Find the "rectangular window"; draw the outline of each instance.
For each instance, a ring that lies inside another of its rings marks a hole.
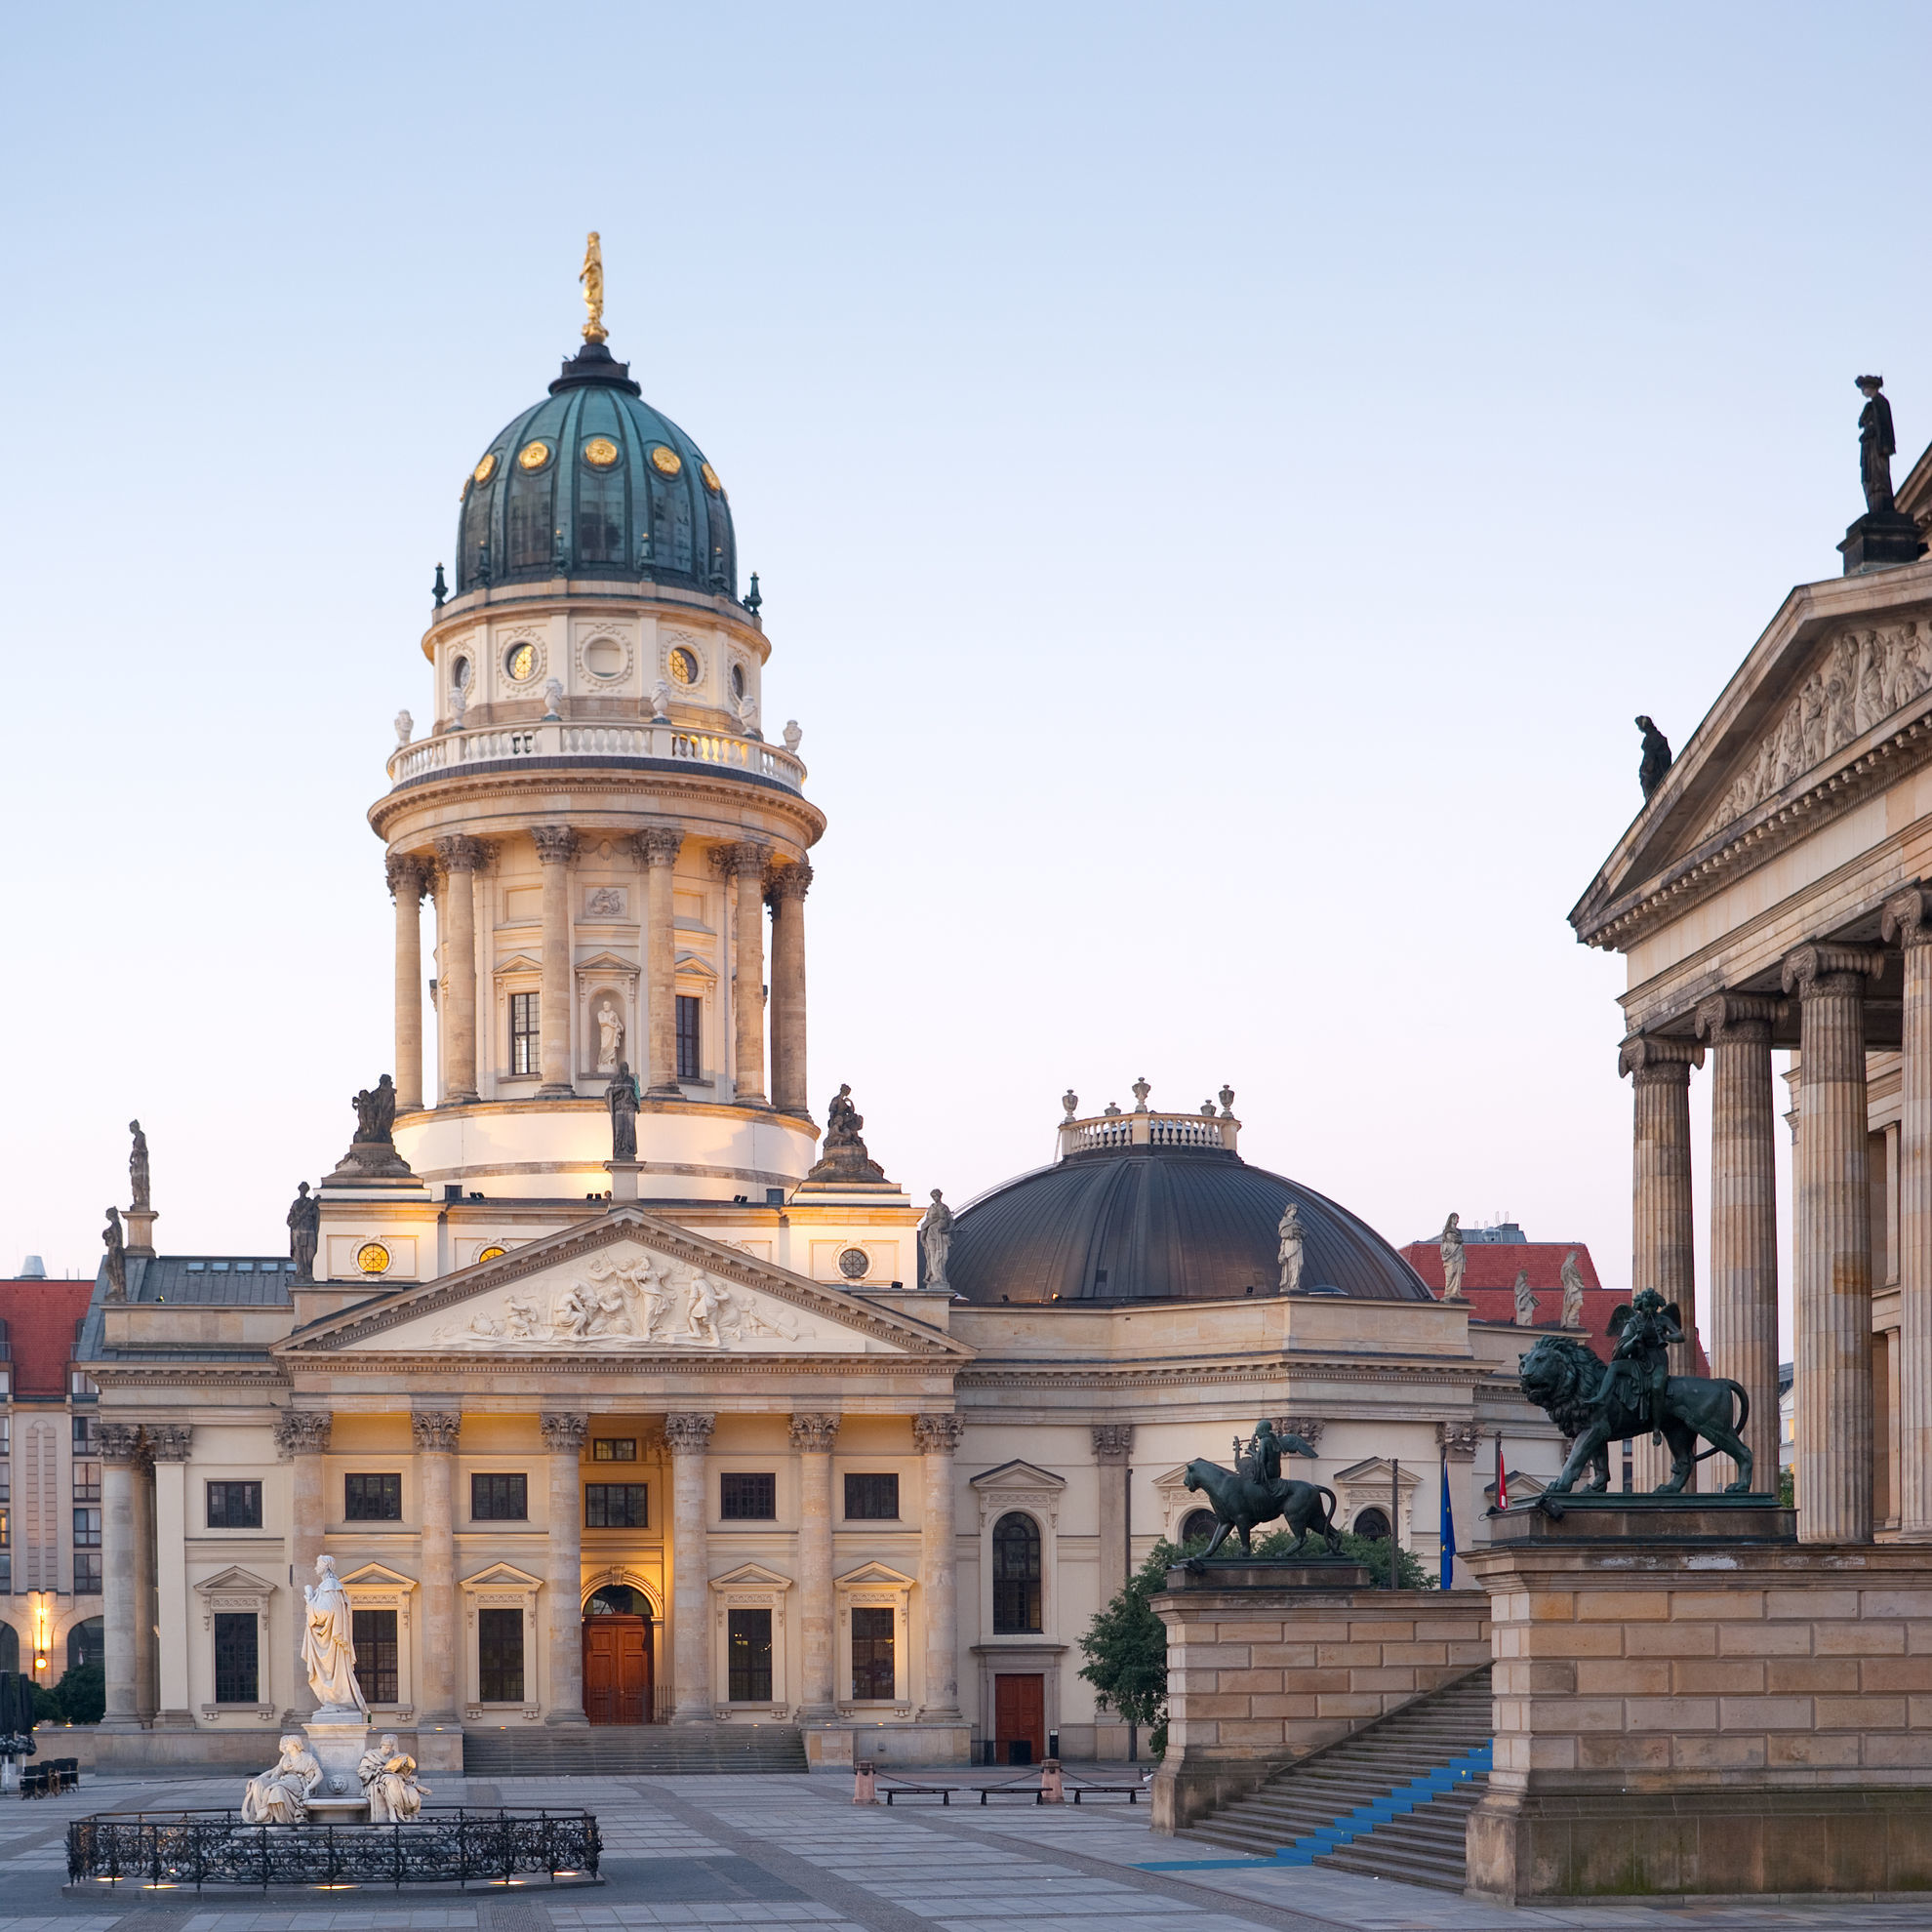
[[[354,1609],[352,1613],[352,1637],[355,1654],[355,1674],[367,1705],[398,1703],[398,1666],[397,1612],[392,1609]]]
[[[262,1525],[262,1484],[259,1481],[209,1481],[206,1486],[206,1523],[208,1528],[260,1529]]]
[[[540,1032],[540,994],[532,992],[512,993],[509,998],[510,1025],[509,1070],[512,1075],[526,1075],[539,1073],[541,1059]]]
[[[72,1512],[73,1545],[77,1549],[99,1549],[101,1545],[101,1509],[98,1508],[75,1508]]]
[[[703,1000],[698,996],[677,995],[675,1000],[677,1079],[696,1081],[702,1078],[701,1029]]]
[[[735,1609],[728,1611],[728,1701],[735,1703],[766,1703],[772,1699],[772,1612],[768,1609]]]
[[[584,1488],[584,1522],[586,1527],[647,1529],[647,1485],[589,1483]]]
[[[77,1399],[97,1399],[100,1392],[98,1384],[91,1375],[78,1371],[70,1371],[70,1397]]]
[[[845,1515],[848,1520],[896,1520],[899,1516],[899,1477],[897,1473],[847,1473],[844,1478]]]
[[[73,1499],[76,1503],[100,1502],[101,1493],[101,1466],[97,1462],[84,1462],[76,1461],[73,1466]]]
[[[402,1516],[400,1473],[349,1473],[344,1478],[344,1521],[400,1521]]]
[[[471,1479],[471,1516],[473,1520],[527,1520],[527,1479],[524,1473],[473,1473]]]
[[[520,1609],[485,1608],[478,1611],[479,1672],[479,1701],[485,1703],[521,1703],[524,1699],[524,1615]]]
[[[860,1701],[890,1701],[895,1696],[895,1612],[889,1608],[855,1608],[852,1612],[853,1699]]]
[[[634,1462],[637,1458],[636,1438],[594,1438],[592,1444],[592,1460],[599,1462]]]
[[[96,1454],[96,1433],[97,1418],[91,1415],[78,1415],[72,1418],[72,1449],[76,1457]]]
[[[776,1516],[775,1473],[722,1472],[720,1479],[720,1517],[725,1520],[774,1520]]]
[[[100,1552],[76,1552],[74,1559],[74,1590],[77,1595],[97,1595],[101,1593],[101,1557]],[[4,1570],[8,1558],[0,1554],[0,1570]],[[6,1584],[0,1584],[0,1589],[8,1588]]]
[[[215,1613],[216,1704],[253,1705],[259,1703],[259,1622],[256,1613]]]

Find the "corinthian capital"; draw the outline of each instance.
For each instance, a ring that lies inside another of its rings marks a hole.
[[[1097,1463],[1105,1465],[1121,1465],[1127,1462],[1132,1447],[1134,1428],[1131,1424],[1094,1425],[1091,1429],[1092,1448]]]
[[[580,1454],[587,1435],[588,1422],[586,1416],[565,1413],[545,1413],[540,1417],[540,1428],[546,1451],[552,1454]]]
[[[427,882],[429,868],[424,859],[415,855],[397,853],[388,855],[385,861],[385,872],[388,889],[398,904],[419,905]]]
[[[1712,1046],[1736,1043],[1769,1045],[1772,1024],[1782,1012],[1785,1002],[1774,998],[1740,994],[1726,991],[1708,996],[1695,1008],[1694,1023],[1699,1038]]]
[[[181,1463],[190,1460],[193,1429],[190,1424],[148,1424],[143,1428],[148,1451],[155,1462]]]
[[[1783,962],[1782,985],[1788,994],[1795,991],[1802,1000],[1822,996],[1861,994],[1864,990],[1864,980],[1876,978],[1883,970],[1884,953],[1878,948],[1813,943],[1796,947]]]
[[[913,1420],[913,1431],[918,1449],[924,1455],[950,1455],[956,1450],[964,1432],[965,1420],[955,1413],[917,1414]]]
[[[1442,1422],[1437,1425],[1439,1447],[1445,1455],[1462,1458],[1474,1458],[1481,1438],[1481,1426],[1473,1422]]]
[[[1910,947],[1932,944],[1932,892],[1921,885],[1914,885],[1896,895],[1884,905],[1881,923],[1882,936],[1886,944]]]
[[[470,836],[458,834],[438,838],[435,843],[436,858],[446,872],[472,872],[487,864],[485,849],[480,840]]]
[[[1627,1038],[1619,1050],[1619,1073],[1632,1075],[1637,1084],[1687,1083],[1690,1069],[1703,1064],[1704,1048],[1693,1040],[1639,1034]]]
[[[138,1461],[141,1447],[140,1427],[132,1423],[101,1422],[96,1425],[95,1441],[101,1459],[109,1465],[130,1466]]]
[[[768,848],[754,841],[745,840],[714,846],[711,851],[711,864],[718,872],[726,876],[743,877],[747,876],[762,877],[768,858]]]
[[[704,1454],[714,1429],[714,1415],[699,1413],[674,1413],[665,1415],[664,1423],[665,1440],[674,1455]]]
[[[545,865],[567,864],[576,856],[579,845],[578,835],[570,826],[540,825],[532,827],[532,835],[535,842],[540,863]]]
[[[673,827],[650,826],[633,834],[637,857],[647,865],[672,866],[679,856],[684,840],[683,831]]]
[[[275,1419],[274,1433],[280,1460],[289,1461],[299,1454],[325,1453],[330,1444],[333,1417],[327,1412],[302,1411],[284,1411]]]
[[[838,1415],[821,1414],[799,1414],[791,1416],[789,1431],[791,1446],[803,1453],[829,1453],[835,1444],[841,1419]]]
[[[773,904],[787,900],[803,902],[813,880],[813,869],[807,862],[797,861],[789,864],[770,866],[765,875],[765,895],[768,903]]]
[[[452,1454],[457,1447],[461,1427],[462,1417],[460,1412],[413,1412],[411,1419],[414,1443],[418,1450]]]

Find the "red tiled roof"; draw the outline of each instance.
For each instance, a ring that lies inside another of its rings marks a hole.
[[[95,1283],[90,1279],[34,1279],[0,1280],[0,1318],[6,1321],[15,1395],[65,1398],[67,1391],[67,1373],[76,1344],[76,1325],[86,1312]]]

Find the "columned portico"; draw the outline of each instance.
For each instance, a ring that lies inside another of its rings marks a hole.
[[[139,1573],[134,1488],[139,1480],[140,1431],[134,1423],[98,1423],[95,1435],[102,1466],[103,1546],[103,1670],[105,1690],[104,1730],[132,1731],[140,1728],[137,1686],[136,1635]]]
[[[1633,1079],[1633,1175],[1632,1293],[1651,1287],[1678,1308],[1686,1342],[1671,1348],[1670,1373],[1681,1375],[1694,1371],[1695,1294],[1693,1203],[1689,1113],[1689,1073],[1703,1059],[1703,1049],[1691,1040],[1646,1034],[1627,1039],[1620,1052],[1620,1069]],[[1639,1491],[1656,1488],[1670,1473],[1668,1453],[1643,1436],[1633,1444],[1634,1482]]]
[[[1884,955],[1869,947],[1807,944],[1786,957],[1783,986],[1801,1000],[1799,1120],[1795,1169],[1794,1301],[1798,1536],[1804,1543],[1864,1543],[1872,1541],[1873,1454],[1872,1289],[1864,997],[1868,982],[1880,972]]]
[[[542,924],[540,1020],[541,1098],[569,1098],[575,1093],[571,1065],[571,876],[578,841],[575,831],[564,825],[540,825],[532,828],[542,876]]]
[[[839,1428],[838,1415],[799,1414],[791,1417],[789,1436],[799,1461],[798,1576],[802,1655],[800,1718],[805,1721],[829,1721],[835,1714],[831,1458]]]
[[[709,1722],[713,1717],[710,1659],[710,1606],[706,1473],[706,1454],[715,1420],[709,1413],[678,1413],[665,1416],[664,1434],[672,1458],[673,1684],[673,1723]]]
[[[675,1026],[675,969],[673,869],[683,844],[683,834],[673,827],[649,827],[635,835],[635,846],[645,872],[645,945],[647,1074],[650,1092],[675,1096],[679,1090]]]
[[[477,1099],[476,1003],[477,993],[474,902],[475,877],[484,858],[481,840],[465,835],[452,835],[437,840],[437,856],[447,877],[440,906],[448,929],[441,934],[438,1002],[439,1019],[445,1037],[443,1060],[445,1090],[441,1098],[448,1104],[469,1103]]]
[[[913,1425],[914,1436],[922,1458],[924,1484],[920,1561],[926,1635],[924,1717],[954,1721],[959,1717],[957,1641],[956,1542],[954,1499],[954,1454],[964,1433],[964,1419],[953,1412],[916,1415]]]
[[[806,965],[803,927],[803,903],[814,876],[810,865],[802,862],[772,868],[765,892],[772,907],[772,995],[771,1031],[772,1090],[774,1104],[783,1113],[808,1113]]]
[[[549,1649],[548,1725],[582,1726],[587,1721],[584,1710],[581,1613],[582,1588],[582,1511],[579,1465],[589,1423],[584,1415],[547,1413],[540,1419],[548,1467],[547,1570]]]
[[[1736,1380],[1746,1389],[1751,1410],[1744,1436],[1754,1457],[1754,1486],[1774,1488],[1778,1458],[1778,1241],[1775,1166],[1776,1113],[1771,1058],[1772,1026],[1782,1001],[1723,992],[1699,1004],[1696,1026],[1712,1057],[1710,1272],[1710,1357],[1714,1376]],[[1721,1489],[1726,1473],[1716,1460],[1698,1465],[1699,1489]]]
[[[1900,1394],[1898,1531],[1900,1541],[1932,1542],[1932,891],[1916,886],[1889,901],[1883,914],[1883,938],[1904,949],[1901,1114],[1898,1148],[1898,1274],[1900,1290],[1899,1360],[1895,1366]]]
[[[417,1411],[411,1415],[412,1437],[419,1461],[422,1517],[422,1589],[420,1675],[423,1722],[453,1725],[458,1721],[458,1640],[453,1499],[454,1456],[463,1420],[459,1411]]]
[[[394,1012],[394,1077],[398,1111],[415,1111],[423,1106],[423,979],[421,939],[421,904],[426,882],[426,867],[421,858],[391,853],[386,862],[387,881],[395,906]]]
[[[713,849],[713,861],[720,872],[735,881],[733,986],[735,1099],[741,1104],[765,1102],[763,889],[768,854],[764,846],[753,841],[740,841]]]

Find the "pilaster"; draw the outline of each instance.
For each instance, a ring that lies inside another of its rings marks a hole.
[[[454,1459],[461,1429],[461,1412],[416,1411],[411,1418],[421,1494],[422,1608],[417,1635],[420,1649],[417,1661],[422,1711],[419,1723],[455,1725],[459,1720],[458,1688],[458,1630],[453,1498]]]
[[[926,1634],[924,1706],[920,1715],[943,1721],[960,1720],[957,1679],[957,1611],[954,1454],[964,1433],[965,1420],[954,1412],[917,1415],[913,1421],[914,1438],[922,1458],[923,1483],[920,1579]]]
[[[1901,1116],[1898,1143],[1898,1264],[1901,1324],[1898,1336],[1899,1441],[1899,1540],[1913,1543],[1932,1542],[1932,891],[1916,885],[1886,903],[1882,926],[1885,941],[1902,946],[1904,958]]]
[[[582,1532],[581,1457],[588,1427],[587,1417],[578,1414],[544,1413],[540,1424],[548,1465],[547,1581],[548,1591],[549,1670],[546,1723],[553,1726],[584,1726],[582,1673]]]
[[[710,1723],[713,1719],[710,1658],[710,1608],[706,1469],[708,1444],[716,1420],[711,1414],[672,1413],[664,1418],[664,1435],[672,1460],[673,1683],[675,1723]]]
[[[827,1414],[797,1414],[790,1419],[790,1440],[800,1465],[800,1526],[798,1538],[798,1573],[802,1649],[802,1722],[825,1722],[835,1717],[835,1615],[832,1579],[832,1535],[833,1504],[831,1460],[841,1418]]]

